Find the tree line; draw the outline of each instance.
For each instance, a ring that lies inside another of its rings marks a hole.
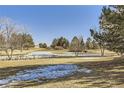
[[[104,56],[104,52],[106,48],[107,49],[115,52],[121,55],[123,55],[124,53],[124,16],[124,6],[118,5],[120,6],[112,5],[110,6],[104,6],[102,10],[101,14],[99,18],[99,28],[95,29],[92,28],[90,29],[91,37],[87,38],[86,42],[84,42],[84,40],[82,36],[76,37],[78,36],[74,36],[70,43],[67,38],[63,37],[55,38],[50,46],[52,48],[57,50],[62,49],[69,49],[70,52],[75,52],[77,56],[78,52],[86,52],[87,49],[100,49],[101,51],[101,56]],[[21,26],[9,18],[3,17],[4,18],[0,18],[0,50],[5,52],[8,57],[8,59],[11,59],[13,54],[14,50],[18,50],[23,51],[24,49],[28,49],[35,46],[32,36],[28,33],[27,32],[24,26]],[[40,43],[39,46],[41,48],[46,48],[48,47],[46,43]]]
[[[100,14],[99,21],[99,25],[100,25],[98,29],[97,27],[97,30],[92,28],[90,29],[91,35],[91,37],[87,39],[86,43],[84,43],[83,38],[81,39],[82,38],[78,38],[75,36],[72,40],[70,44],[69,44],[68,40],[64,38],[64,43],[62,43],[61,45],[60,42],[61,42],[60,38],[58,39],[54,39],[51,46],[54,48],[56,47],[58,48],[66,48],[68,47],[70,51],[77,52],[84,51],[82,50],[89,49],[95,49],[99,48],[101,51],[101,56],[104,56],[104,52],[106,48],[107,49],[111,51],[113,51],[119,54],[119,55],[123,55],[124,53],[124,25],[123,27],[124,23],[124,6],[122,5],[112,5],[108,6],[104,6],[102,9],[101,16]],[[62,44],[64,44],[65,47],[63,47],[63,45]],[[65,45],[66,44],[68,45]]]
[[[89,39],[88,37],[85,43],[83,37],[84,36],[78,36],[80,37],[74,36],[72,40],[71,41],[70,43],[69,40],[67,38],[63,37],[53,39],[52,43],[50,47],[57,50],[64,49],[69,49],[70,52],[79,52],[86,51],[88,49],[98,49],[99,47],[98,43],[96,41],[89,37]],[[39,46],[41,44],[40,42]]]
[[[123,55],[124,53],[124,6],[122,5],[116,6],[118,5],[112,5],[110,6],[104,6],[102,10],[101,17],[100,15],[99,21],[100,27],[97,29],[99,29],[98,31],[94,29],[90,29],[91,33],[91,35],[94,39],[97,43],[98,42],[99,45],[102,53],[102,57],[104,54],[104,50],[107,49],[115,52],[121,55]]]
[[[11,60],[13,55],[14,50],[18,50],[23,51],[23,49],[27,49],[31,47],[34,47],[34,44],[33,39],[31,35],[25,32],[25,29],[21,26],[20,26],[14,22],[14,21],[9,18],[3,17],[5,18],[0,18],[0,49],[1,51],[5,51],[6,54],[9,60]]]

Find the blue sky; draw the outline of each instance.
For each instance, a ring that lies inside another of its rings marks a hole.
[[[97,28],[99,24],[99,17],[101,12],[102,6],[88,6],[84,5],[80,6],[47,6],[43,5],[41,6],[0,6],[0,17],[8,17],[20,24],[26,25],[27,28],[30,33],[33,37],[36,44],[40,43],[41,42],[45,42],[49,45],[50,45],[53,39],[58,37],[62,36],[66,37],[70,42],[74,36],[78,36],[82,35],[84,38],[85,41],[90,35],[89,29],[92,28]]]

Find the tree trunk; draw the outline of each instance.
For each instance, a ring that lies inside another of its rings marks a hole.
[[[78,52],[75,52],[75,56],[78,56]]]
[[[12,59],[13,53],[14,50],[12,48],[11,50],[10,61]]]
[[[8,54],[8,49],[5,50],[5,51],[9,61],[10,58],[9,53]]]
[[[21,47],[21,52],[23,52],[23,47]]]
[[[8,55],[8,60],[11,60],[12,58],[13,53],[13,49],[11,49],[10,53],[11,51],[10,55],[8,49],[5,50],[7,57]]]
[[[100,47],[101,52],[101,56],[104,56],[104,50],[105,50],[104,46],[102,47]]]
[[[101,56],[104,56],[104,49],[103,47]]]

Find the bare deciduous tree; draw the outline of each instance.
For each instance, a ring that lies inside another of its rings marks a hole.
[[[0,36],[0,40],[2,41],[0,45],[1,45],[1,49],[6,52],[6,56],[7,55],[9,60],[12,59],[13,51],[18,48],[18,31],[16,26],[17,26],[11,19],[4,17],[6,18],[0,18],[0,32],[1,32]]]

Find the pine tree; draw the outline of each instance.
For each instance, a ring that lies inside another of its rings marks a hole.
[[[116,5],[112,6],[103,7],[102,12],[100,18],[100,28],[108,35],[106,43],[107,43],[107,47],[108,49],[113,51],[118,52],[121,54],[123,54],[124,52],[124,6],[114,6]]]
[[[80,47],[81,51],[84,51],[85,49],[85,44],[83,38],[83,36],[80,36],[79,39],[80,43]]]
[[[88,39],[87,37],[86,46],[87,49],[92,49],[93,47],[92,41],[90,37]]]
[[[78,56],[78,53],[81,52],[80,42],[78,38],[76,36],[74,37],[73,38],[71,42],[69,50],[72,52],[75,52],[75,55]]]

